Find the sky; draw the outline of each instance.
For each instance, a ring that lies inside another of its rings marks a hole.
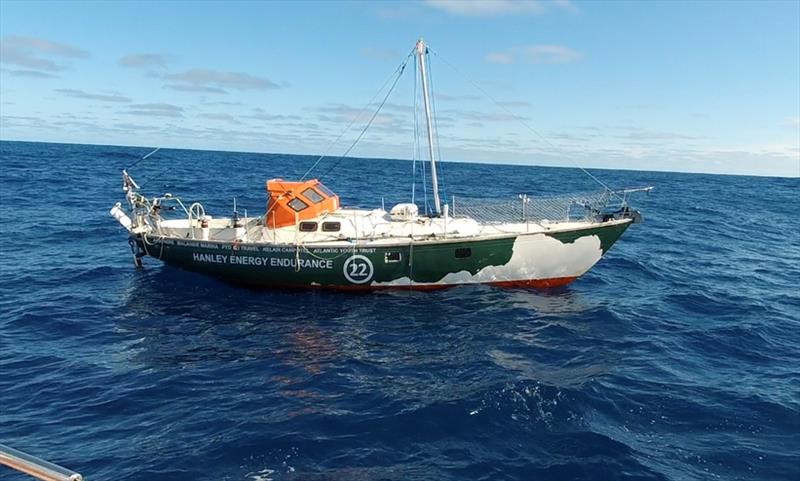
[[[683,1],[616,2],[565,0],[430,0],[399,2],[273,2],[239,1],[45,2],[0,0],[0,139],[303,154],[344,154],[378,106],[389,87],[382,88],[421,36],[431,48],[430,64],[439,148],[443,160],[626,169],[788,176],[800,177],[800,1]],[[421,113],[412,58],[379,115],[349,155],[359,157],[424,158],[426,153],[415,146],[415,117]]]

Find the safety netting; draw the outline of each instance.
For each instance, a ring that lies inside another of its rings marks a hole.
[[[522,194],[515,199],[480,199],[464,197],[453,198],[453,217],[468,217],[483,223],[508,223],[554,221],[587,220],[598,216],[610,208],[615,196],[613,192],[606,190],[605,191],[553,196],[530,196]]]

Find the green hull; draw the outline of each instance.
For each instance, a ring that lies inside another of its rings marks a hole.
[[[606,223],[566,232],[511,235],[486,239],[469,239],[418,241],[411,245],[379,245],[361,242],[346,246],[314,247],[266,244],[249,244],[135,236],[140,252],[174,266],[208,275],[232,283],[263,287],[315,287],[336,289],[433,288],[472,283],[485,283],[503,285],[529,285],[545,287],[564,284],[584,273],[607,251],[630,224],[626,221]]]

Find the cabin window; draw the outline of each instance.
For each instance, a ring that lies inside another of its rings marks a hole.
[[[314,232],[316,231],[318,226],[317,222],[300,222],[299,226],[299,230],[302,232]]]
[[[468,248],[456,248],[455,251],[455,257],[458,258],[466,258],[471,257],[471,248],[466,247]]]
[[[402,257],[400,252],[388,252],[386,253],[385,254],[385,263],[393,263],[400,262]]]
[[[301,200],[297,198],[293,199],[287,203],[287,205],[297,212],[299,212],[307,208],[308,206],[306,203]]]
[[[321,202],[325,199],[320,194],[313,189],[312,188],[308,188],[302,192],[303,196],[311,201],[316,204]]]
[[[340,231],[341,227],[341,223],[339,222],[323,222],[322,227],[322,231],[325,232],[336,232]]]
[[[315,187],[325,195],[325,196],[330,197],[334,197],[335,195],[332,191],[322,184],[318,183]]]

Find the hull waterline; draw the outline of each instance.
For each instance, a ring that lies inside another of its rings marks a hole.
[[[341,243],[317,246],[276,244],[244,244],[136,235],[132,237],[138,246],[139,255],[147,255],[172,266],[213,277],[234,284],[260,288],[306,288],[348,291],[370,291],[392,289],[434,290],[467,284],[485,284],[502,287],[550,288],[566,285],[590,269],[615,242],[631,223],[630,218],[594,224],[575,230],[546,233],[508,235],[489,239],[443,239],[408,242],[399,244]]]

